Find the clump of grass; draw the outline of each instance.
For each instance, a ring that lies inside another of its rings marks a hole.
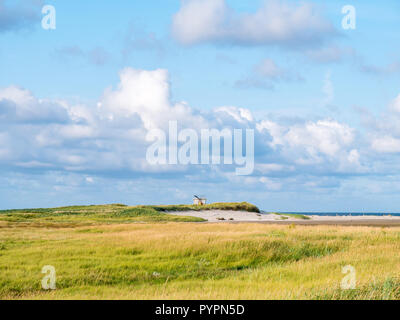
[[[300,219],[305,220],[309,220],[310,218],[310,217],[305,215],[299,214],[295,214],[281,213],[277,213],[273,212],[275,213],[270,213],[277,215],[281,217],[281,219],[285,219],[285,220],[289,218]]]
[[[281,216],[276,220],[287,220],[290,219],[286,216]]]
[[[345,290],[338,288],[331,290],[327,290],[321,293],[314,293],[309,297],[313,299],[326,300],[400,300],[400,279],[389,277],[384,280],[378,281],[373,281],[369,283],[363,284],[358,288]]]
[[[130,217],[149,216],[160,216],[160,212],[157,211],[150,207],[135,207],[133,208],[125,209],[114,214],[117,216]]]

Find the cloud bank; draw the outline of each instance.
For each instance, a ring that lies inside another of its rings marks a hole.
[[[314,121],[298,121],[294,124],[270,119],[255,119],[250,110],[233,106],[218,107],[208,112],[201,112],[183,102],[171,102],[168,70],[161,69],[150,71],[127,68],[120,71],[120,80],[116,88],[107,88],[96,106],[72,105],[64,101],[54,101],[36,98],[30,91],[16,87],[0,89],[0,120],[2,124],[0,132],[0,162],[3,168],[11,168],[16,171],[29,168],[41,171],[63,171],[104,176],[122,174],[128,177],[149,176],[156,178],[172,173],[177,177],[195,176],[212,177],[223,180],[231,178],[234,168],[227,166],[212,166],[199,169],[194,166],[152,166],[145,160],[146,150],[150,142],[146,140],[146,133],[155,128],[166,130],[169,120],[176,120],[180,129],[188,128],[198,130],[210,128],[220,129],[227,128],[250,128],[256,130],[256,170],[251,178],[256,184],[272,178],[265,173],[285,177],[307,175],[311,181],[316,177],[355,176],[362,174],[384,174],[388,169],[381,157],[388,153],[400,153],[400,130],[391,130],[399,124],[398,97],[391,105],[387,112],[391,112],[391,127],[385,119],[375,121],[366,137],[347,124],[333,119],[321,119]],[[279,183],[284,185],[284,179]]]
[[[399,96],[391,102],[379,119],[364,115],[365,130],[361,131],[345,123],[329,118],[289,121],[275,117],[256,119],[249,109],[235,106],[222,106],[206,112],[193,108],[183,101],[177,102],[171,101],[169,75],[166,69],[144,70],[126,68],[120,71],[119,83],[114,87],[106,88],[96,105],[72,104],[66,101],[36,98],[29,90],[13,86],[0,89],[0,169],[4,186],[12,184],[14,188],[27,188],[26,182],[31,180],[30,186],[46,184],[49,194],[88,188],[101,183],[104,192],[108,182],[129,186],[135,181],[139,181],[147,191],[168,180],[168,189],[175,185],[181,186],[169,190],[177,200],[189,197],[194,185],[206,189],[226,186],[230,192],[226,194],[220,192],[220,197],[229,200],[232,194],[246,194],[246,190],[254,192],[246,195],[249,200],[264,193],[293,192],[297,194],[304,192],[328,194],[329,190],[370,188],[375,193],[397,190],[394,181],[388,181],[398,173],[400,154],[400,119]],[[153,142],[146,140],[147,132],[156,128],[166,131],[170,120],[177,121],[179,130],[192,129],[251,129],[255,129],[255,170],[251,176],[237,177],[235,171],[236,167],[231,165],[151,165],[146,159],[146,150]],[[354,183],[364,177],[369,180],[367,184],[355,187]],[[263,71],[275,77],[270,67]]]

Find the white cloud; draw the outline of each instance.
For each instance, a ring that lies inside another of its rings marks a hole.
[[[348,155],[348,161],[351,163],[359,165],[360,163],[360,154],[358,150],[353,149],[353,150],[350,151]]]
[[[214,110],[215,113],[220,116],[226,115],[233,118],[236,122],[241,123],[251,122],[254,121],[253,115],[252,115],[251,111],[247,109],[234,107],[230,106],[231,107],[219,107]]]
[[[395,112],[400,113],[400,93],[393,101],[390,106],[391,110]]]
[[[264,130],[271,135],[273,141],[269,144],[273,147],[275,147],[278,145],[282,145],[283,143],[283,137],[287,129],[272,121],[268,120],[263,120],[255,125],[258,131],[262,133]]]
[[[373,139],[371,145],[372,149],[378,152],[383,153],[400,153],[400,139],[395,138],[391,136],[385,136]]]
[[[294,127],[290,129],[286,135],[286,140],[292,147],[301,146],[306,148],[310,154],[314,154],[314,150],[330,156],[335,156],[345,147],[349,146],[354,140],[354,130],[348,126],[331,120],[319,120],[321,121],[307,123],[304,127]]]
[[[369,130],[368,136],[371,149],[375,152],[381,154],[389,154],[400,153],[400,94],[394,100],[389,103],[388,107],[385,112],[384,111],[380,117],[371,117],[367,118],[366,124]]]
[[[294,167],[282,165],[283,164],[269,163],[261,163],[256,165],[256,170],[263,174],[272,173],[282,171],[293,171],[294,169]]]
[[[286,159],[290,159],[295,163],[300,165],[319,164],[334,161],[343,165],[350,164],[357,164],[359,159],[358,151],[354,149],[355,137],[355,131],[347,125],[333,120],[319,120],[315,122],[309,122],[299,125],[286,126],[280,125],[271,121],[265,120],[257,124],[257,129],[261,132],[266,131],[271,135],[272,141],[268,144],[276,150],[282,149],[282,154]]]
[[[267,189],[273,191],[277,191],[281,189],[282,188],[282,184],[271,179],[266,177],[262,177],[258,180],[265,185]]]
[[[93,127],[86,125],[82,125],[74,124],[72,125],[64,126],[60,128],[59,129],[59,133],[63,138],[68,139],[82,139],[89,138],[97,136],[96,135],[95,129]]]
[[[221,32],[219,29],[223,28],[224,20],[228,12],[228,8],[224,0],[192,0],[183,2],[181,8],[178,13],[176,13],[173,19],[173,32],[179,41],[185,44],[190,44],[198,42],[206,41],[210,39],[214,39],[219,37]]]
[[[34,99],[30,92],[27,90],[22,89],[14,86],[9,86],[11,87],[4,88],[0,90],[0,101],[6,99],[14,102],[22,106],[31,105],[34,100]]]
[[[11,86],[6,88],[0,89],[0,119],[7,119],[7,121],[26,122],[63,122],[68,121],[68,114],[66,109],[61,102],[44,100],[35,98],[30,91],[15,86]]]
[[[269,45],[302,46],[321,43],[327,38],[334,36],[336,32],[332,24],[322,17],[310,3],[304,3],[296,6],[280,0],[268,0],[256,13],[238,13],[229,8],[224,0],[189,0],[183,2],[182,7],[173,17],[172,30],[176,39],[183,44],[188,45],[205,42],[238,44],[239,45]]]
[[[114,90],[110,89],[106,90],[100,104],[102,109],[107,113],[109,118],[138,116],[147,130],[166,127],[169,120],[178,120],[184,123],[196,124],[201,126],[205,121],[201,116],[197,116],[192,113],[192,109],[187,106],[184,102],[171,105],[170,96],[169,76],[167,70],[160,69],[152,71],[138,70],[127,68],[120,73],[120,82],[117,89]]]

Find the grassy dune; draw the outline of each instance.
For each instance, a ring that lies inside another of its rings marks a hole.
[[[103,205],[62,207],[58,208],[6,210],[0,210],[0,221],[12,223],[36,223],[42,225],[52,225],[56,227],[64,226],[70,224],[71,226],[81,224],[98,224],[145,222],[202,222],[206,220],[194,217],[177,216],[169,213],[175,211],[208,210],[212,209],[259,212],[259,209],[255,206],[245,202],[241,203],[215,203],[202,206],[190,205],[140,206],[128,206],[121,204]]]
[[[341,227],[327,226],[285,226],[257,224],[204,224],[167,222],[133,223],[137,217],[131,211],[129,218],[123,217],[124,224],[116,224],[123,211],[133,209],[123,207],[112,214],[112,224],[101,223],[101,217],[92,225],[82,225],[94,217],[88,208],[81,209],[87,213],[86,220],[75,221],[76,214],[61,216],[49,222],[49,211],[37,212],[43,218],[21,217],[13,221],[9,215],[34,214],[26,212],[2,213],[3,217],[0,221],[0,299],[230,299],[400,299],[400,259],[398,255],[400,247],[400,228]],[[57,273],[57,289],[53,291],[41,290],[41,268],[46,265],[54,266]],[[340,281],[344,276],[340,269],[346,265],[351,265],[357,270],[357,290],[340,290]],[[64,219],[73,219],[67,223]]]

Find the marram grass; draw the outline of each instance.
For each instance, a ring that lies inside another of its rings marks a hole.
[[[270,214],[274,214],[280,216],[282,220],[287,220],[288,218],[292,218],[304,220],[308,220],[311,218],[306,215],[300,214],[281,213],[274,213],[276,212]]]
[[[85,225],[76,221],[54,220],[49,222],[44,210],[42,218],[3,219],[0,223],[0,299],[7,299],[396,299],[400,298],[400,259],[398,255],[400,247],[400,228],[320,226],[287,226],[250,223],[236,224],[208,224],[167,222],[133,223],[123,220],[124,224],[96,222],[92,225]],[[357,285],[356,290],[342,290],[339,285],[344,276],[341,272],[344,265],[351,265],[355,268]],[[41,289],[42,269],[46,264],[56,268],[56,290],[48,291]],[[86,222],[94,216],[86,209]],[[72,214],[64,217],[70,218],[79,216]]]

